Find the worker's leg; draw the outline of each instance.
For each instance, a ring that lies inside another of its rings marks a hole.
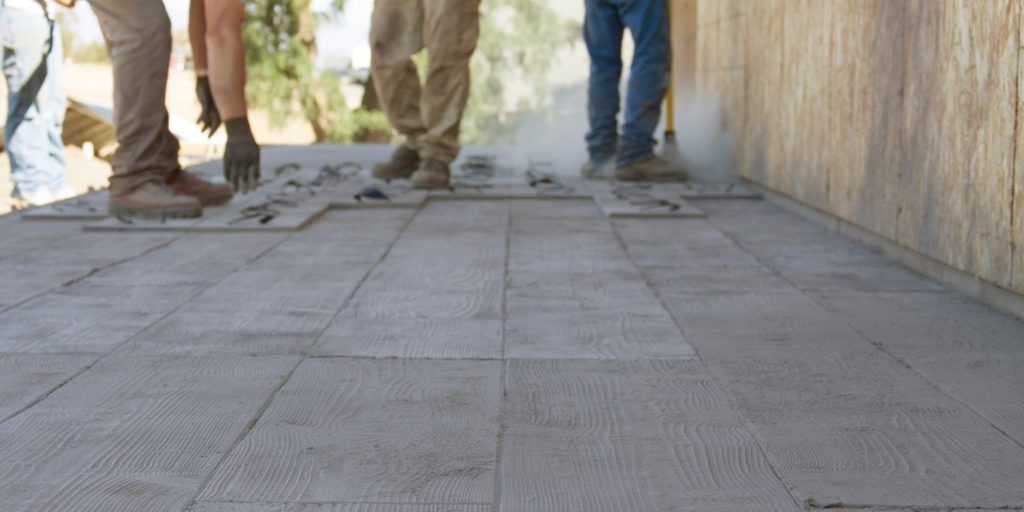
[[[671,53],[666,0],[638,0],[623,4],[620,12],[635,42],[635,51],[631,67],[622,137],[618,159],[619,166],[650,159],[656,142],[654,135],[660,120],[661,110],[669,81]]]
[[[370,35],[373,80],[383,110],[394,128],[407,138],[407,145],[418,151],[421,138],[426,131],[421,113],[421,89],[418,73],[412,57],[423,48],[423,0],[375,0]]]
[[[590,129],[586,137],[587,146],[592,165],[599,165],[614,157],[617,151],[618,137],[618,124],[617,119],[620,103],[619,83],[622,71],[622,40],[625,26],[619,16],[619,9],[616,4],[608,0],[586,0],[585,6],[584,37],[591,60],[588,96],[588,110]]]
[[[423,118],[427,129],[420,154],[422,158],[436,160],[448,165],[454,160],[460,149],[459,137],[460,125],[470,92],[470,59],[476,48],[479,32],[479,0],[424,0],[425,8],[424,38],[428,53],[428,71],[422,101]]]
[[[105,37],[114,72],[114,110],[116,134],[119,145],[113,157],[113,175],[111,179],[111,194],[117,194],[134,189],[145,183],[163,183],[171,172],[177,168],[178,141],[170,133],[168,127],[169,119],[165,105],[169,58],[171,53],[171,25],[162,0],[89,0]]]
[[[31,200],[58,190],[63,183],[64,169],[63,143],[59,139],[59,127],[63,114],[63,102],[58,106],[51,103],[50,91],[55,81],[51,78],[53,65],[60,66],[60,60],[50,58],[55,46],[51,44],[51,34],[55,35],[54,39],[59,45],[60,33],[52,25],[41,7],[37,12],[6,7],[1,9],[4,46],[3,65],[8,88],[8,114],[5,126],[5,143],[11,164],[12,176],[15,186],[13,195]],[[53,131],[58,131],[57,141],[53,140]],[[60,158],[52,163],[51,158]]]
[[[48,185],[51,191],[58,194],[66,185],[66,167],[67,161],[65,147],[63,140],[63,126],[67,105],[67,98],[64,90],[63,69],[64,54],[60,26],[55,20],[52,29],[52,47],[48,57],[48,78],[45,85],[47,129],[49,170],[47,174],[49,179]]]

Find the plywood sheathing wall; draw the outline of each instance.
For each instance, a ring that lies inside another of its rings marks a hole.
[[[724,102],[726,123],[737,138],[739,172],[745,177],[994,284],[1024,293],[1024,191],[1024,165],[1017,156],[1024,144],[1019,128],[1022,24],[1019,0],[699,0],[697,7],[697,82],[701,91],[716,93]]]

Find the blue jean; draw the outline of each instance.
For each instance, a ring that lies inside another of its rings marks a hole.
[[[656,142],[654,135],[660,121],[662,103],[668,87],[671,69],[671,51],[666,0],[585,0],[586,12],[584,26],[584,36],[591,59],[588,111],[590,126],[586,139],[591,161],[601,163],[616,155],[619,166],[647,159],[652,156]],[[627,92],[624,122],[620,141],[617,119],[621,102],[619,87],[623,67],[622,56],[622,42],[626,28],[630,31],[635,44],[635,49]]]
[[[61,75],[63,51],[59,26],[48,18],[42,8],[35,12],[0,6],[0,33],[3,43],[3,67],[8,89],[8,112],[4,133],[5,148],[9,156],[15,197],[32,194],[44,187],[56,192],[64,185],[66,161],[65,150],[61,135],[66,105]]]

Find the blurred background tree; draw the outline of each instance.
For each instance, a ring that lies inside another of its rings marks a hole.
[[[345,6],[345,0],[332,0],[325,9],[315,11],[312,0],[252,0],[247,3],[247,21],[244,31],[249,77],[248,94],[253,105],[270,113],[272,122],[279,125],[299,113],[308,121],[318,141],[359,141],[389,139],[390,128],[385,117],[370,100],[354,111],[348,108],[341,86],[341,79],[335,71],[316,67],[317,43],[316,37],[318,25],[339,15]],[[550,101],[550,88],[545,78],[552,65],[552,55],[561,47],[579,39],[579,23],[567,23],[550,7],[547,0],[484,0],[482,4],[481,33],[477,52],[472,63],[472,91],[463,124],[464,141],[475,143],[492,143],[504,141],[515,131],[518,116],[548,108]],[[421,55],[416,61],[422,65],[426,58]]]

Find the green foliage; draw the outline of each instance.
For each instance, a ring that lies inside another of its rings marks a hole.
[[[310,124],[318,141],[350,141],[353,133],[352,117],[341,91],[338,77],[328,70],[317,69],[314,64],[316,56],[316,31],[319,24],[329,13],[314,13],[311,0],[252,0],[246,3],[247,22],[242,33],[246,48],[248,82],[247,95],[253,106],[268,111],[273,124],[284,125],[287,120],[297,114],[302,114]],[[343,8],[345,0],[333,0],[330,7],[336,11]]]
[[[535,112],[550,108],[551,89],[545,78],[550,71],[553,55],[561,48],[579,39],[581,30],[578,23],[574,24],[564,21],[550,6],[550,0],[484,0],[481,5],[481,32],[477,50],[472,63],[472,91],[462,127],[462,138],[467,143],[492,143],[506,141],[517,129],[516,120],[526,112]],[[524,90],[511,91],[509,86],[519,80]]]

